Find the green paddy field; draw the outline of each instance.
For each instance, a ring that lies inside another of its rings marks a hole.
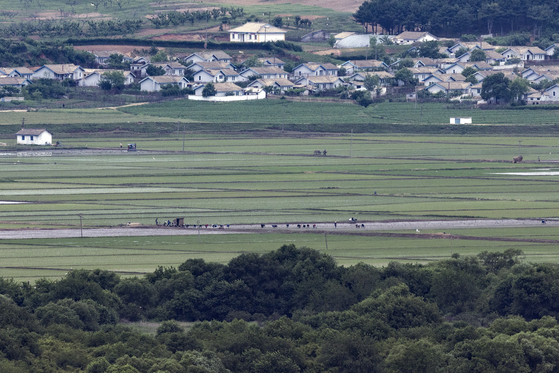
[[[552,137],[511,137],[327,135],[286,134],[282,136],[188,134],[183,137],[178,134],[168,137],[150,138],[80,138],[64,140],[65,149],[60,153],[53,149],[40,149],[41,153],[5,151],[0,158],[0,201],[13,203],[0,205],[0,229],[7,229],[58,228],[78,228],[82,214],[84,228],[125,226],[130,223],[153,226],[155,221],[184,217],[187,224],[233,224],[312,223],[329,224],[355,217],[362,221],[473,219],[555,219],[558,214],[559,142]],[[487,238],[475,240],[339,235],[327,235],[327,245],[324,235],[311,233],[214,235],[210,236],[85,238],[4,240],[0,241],[0,276],[28,280],[44,277],[60,277],[71,268],[105,268],[130,276],[151,271],[158,266],[176,266],[188,259],[201,257],[210,261],[226,262],[243,252],[268,252],[288,243],[320,249],[334,256],[342,264],[350,265],[361,261],[382,266],[391,261],[426,262],[448,257],[453,253],[468,255],[487,250],[502,251],[512,247],[524,250],[528,261],[558,262],[559,228],[550,226],[537,228],[499,229],[463,229],[450,233]],[[138,143],[138,153],[120,151],[120,143]],[[521,152],[526,162],[514,165],[510,160]],[[494,237],[527,239],[522,242],[500,241]],[[313,156],[314,150],[327,150],[327,156]]]

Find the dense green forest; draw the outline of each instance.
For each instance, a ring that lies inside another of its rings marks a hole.
[[[451,2],[436,0],[366,0],[360,7],[354,16],[357,22],[368,25],[378,24],[389,33],[398,33],[406,30],[411,31],[420,30],[429,31],[438,36],[459,36],[466,33],[485,34],[499,34],[523,31],[531,31],[536,37],[546,33],[550,39],[553,33],[559,33],[559,3],[540,0],[529,1],[509,0],[484,1],[478,0],[462,0]]]
[[[559,372],[559,326],[556,319],[559,311],[559,266],[523,263],[521,251],[511,249],[501,253],[482,253],[475,257],[462,257],[456,254],[452,258],[427,265],[391,263],[382,269],[362,264],[348,267],[337,266],[333,258],[311,249],[287,245],[265,255],[245,254],[238,256],[225,265],[190,259],[177,268],[159,268],[143,277],[121,278],[113,272],[74,270],[58,281],[40,280],[33,285],[0,278],[0,350],[0,371],[4,373],[25,372],[156,373],[236,372]],[[162,322],[154,335],[138,332],[125,322],[146,319]],[[186,329],[176,321],[196,321]]]

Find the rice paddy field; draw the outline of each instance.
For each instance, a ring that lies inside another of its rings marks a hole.
[[[354,217],[361,222],[472,219],[556,219],[558,214],[559,141],[552,137],[401,136],[300,134],[268,135],[213,135],[176,133],[172,136],[155,138],[80,138],[63,140],[65,148],[0,152],[0,229],[21,229],[22,238],[29,228],[79,228],[81,214],[84,229],[132,225],[154,226],[156,217],[160,221],[183,216],[186,224],[264,224],[307,223],[330,224]],[[0,276],[32,281],[41,277],[58,278],[72,268],[100,268],[114,270],[124,275],[135,275],[152,271],[158,266],[177,266],[191,257],[224,263],[243,252],[268,252],[288,243],[315,248],[334,256],[341,264],[350,265],[361,261],[382,266],[393,260],[407,262],[426,262],[448,257],[453,253],[471,255],[484,251],[501,251],[511,248],[523,249],[529,261],[558,262],[559,227],[551,225],[535,228],[463,229],[452,231],[454,239],[435,239],[422,235],[442,233],[434,229],[413,237],[408,230],[392,236],[374,235],[342,235],[305,232],[152,237],[106,237],[0,240]],[[138,151],[129,153],[119,148],[121,143],[137,143]],[[514,164],[510,160],[519,153],[524,156],[524,163]],[[314,150],[327,150],[327,156],[313,156]],[[469,235],[477,239],[460,239]]]

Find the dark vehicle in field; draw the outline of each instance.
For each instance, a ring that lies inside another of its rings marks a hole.
[[[130,144],[128,144],[128,146],[127,151],[130,152],[135,152],[136,150],[136,144],[134,143]]]

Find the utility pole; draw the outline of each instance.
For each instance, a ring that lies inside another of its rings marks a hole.
[[[285,118],[285,115],[286,107],[284,103],[282,106],[283,107],[282,114],[283,121],[282,122],[282,127],[281,131],[283,135],[284,132]]]
[[[328,250],[327,234],[327,233],[328,232],[323,233],[325,234],[325,240],[326,250]]]
[[[518,155],[521,155],[521,145],[522,141],[521,140],[517,141],[519,142],[518,153]]]
[[[82,216],[83,218],[82,214],[78,214],[78,215],[80,218],[80,237],[83,238],[83,231]]]
[[[185,123],[183,126],[183,145],[182,150],[184,154],[185,148]]]
[[[353,129],[351,129],[350,147],[350,159],[352,156],[352,143],[353,133]]]
[[[197,220],[198,234],[199,239],[199,243],[201,243],[200,232],[200,220]]]

